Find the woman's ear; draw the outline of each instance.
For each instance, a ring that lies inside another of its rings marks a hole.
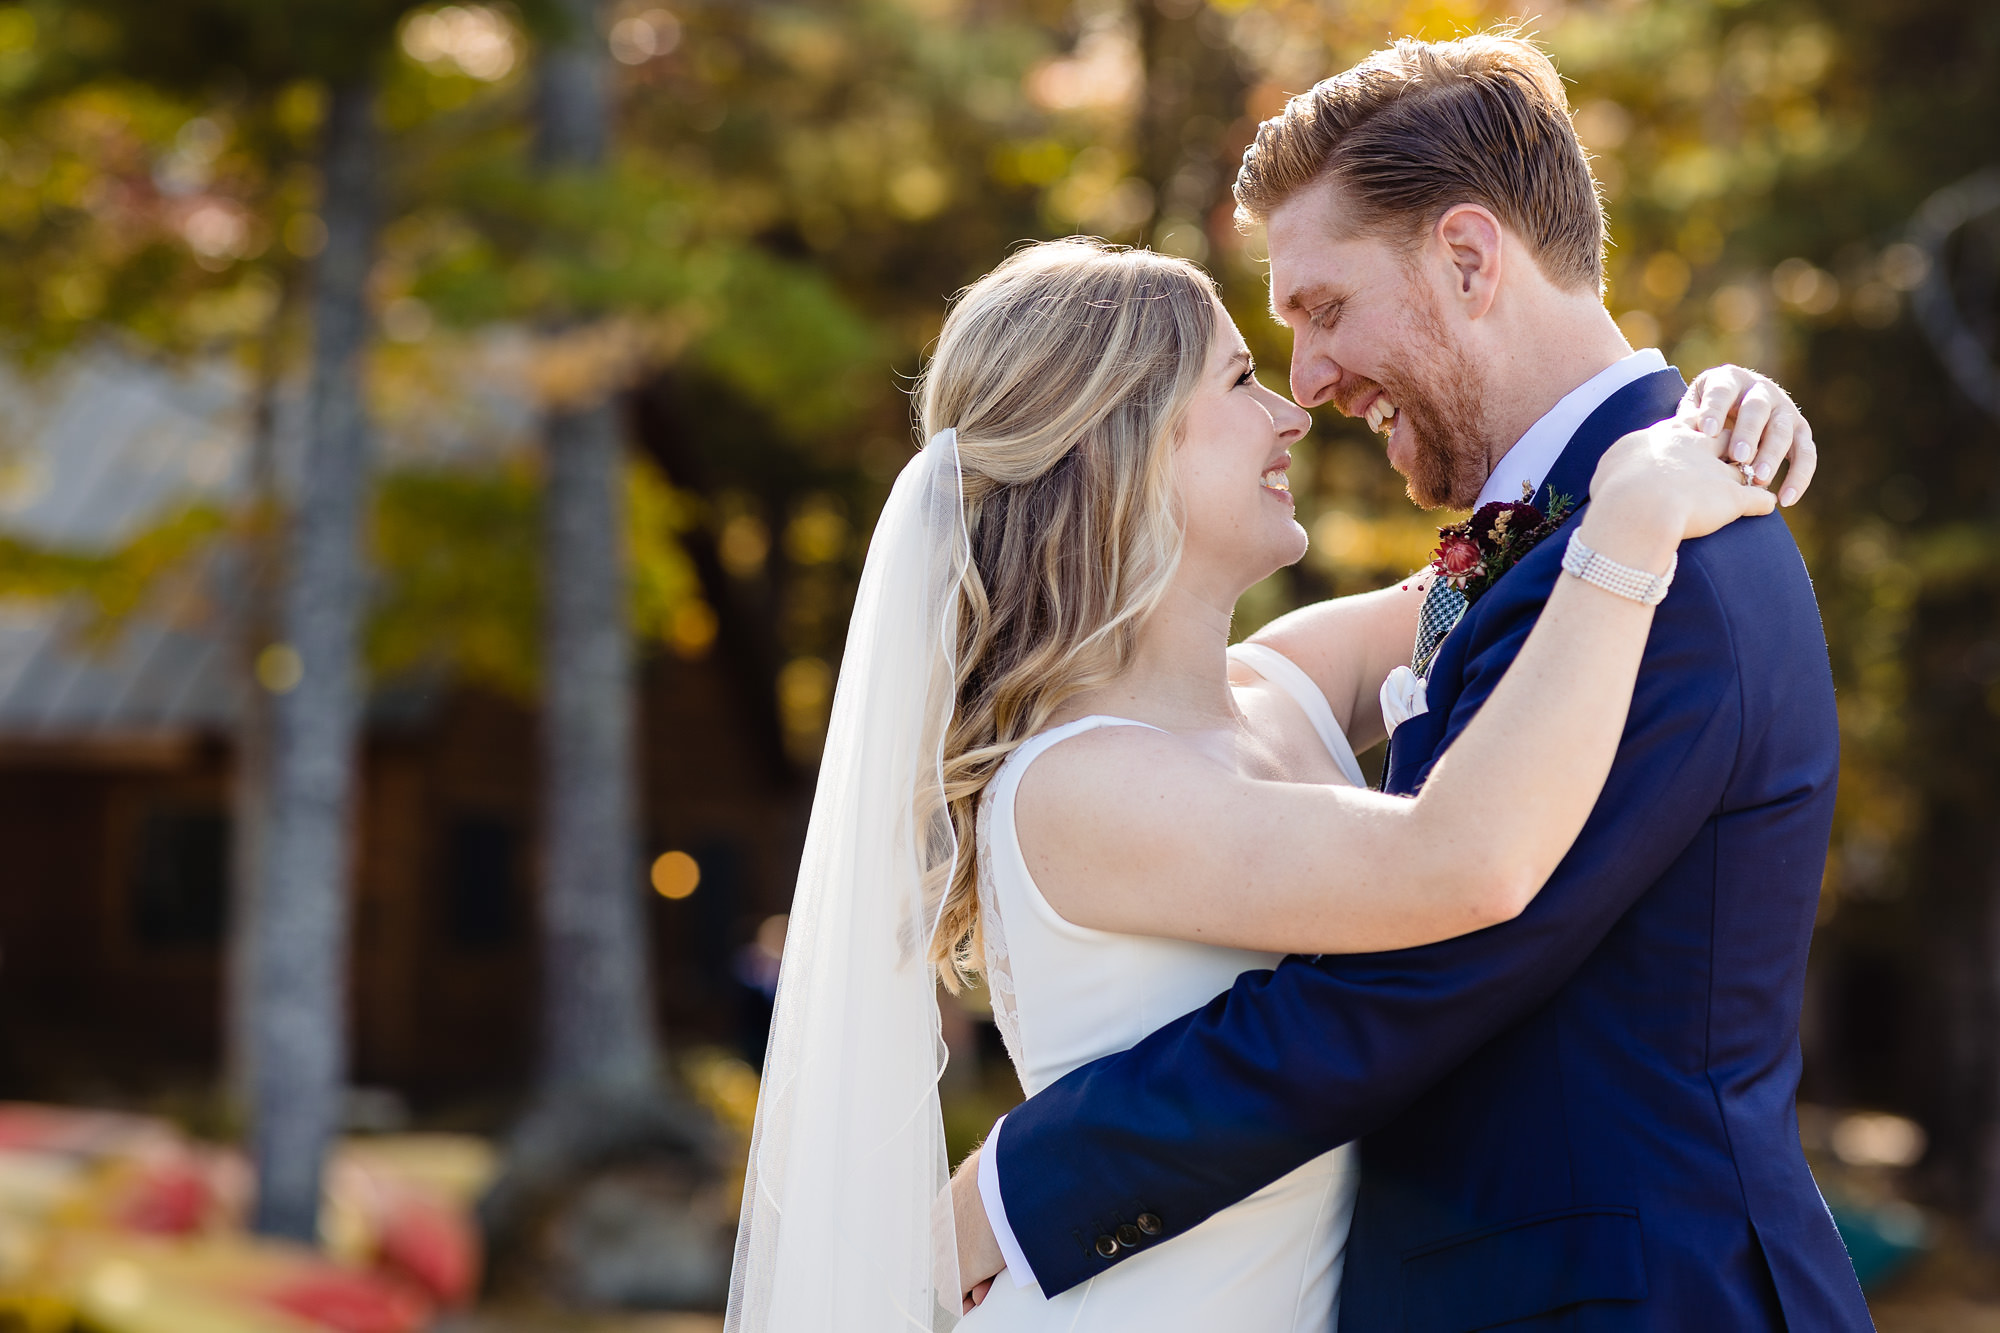
[[[1496,297],[1505,242],[1503,231],[1496,217],[1482,205],[1468,203],[1451,206],[1439,219],[1434,234],[1450,266],[1461,308],[1468,319],[1479,319],[1490,309]]]

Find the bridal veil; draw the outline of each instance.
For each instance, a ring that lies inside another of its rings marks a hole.
[[[728,1333],[864,1333],[949,1329],[959,1321],[956,1245],[943,1192],[950,1178],[937,1089],[945,1058],[928,947],[938,905],[926,899],[926,871],[949,862],[957,850],[943,799],[941,750],[953,708],[958,586],[969,559],[955,431],[937,434],[903,469],[873,532],[848,631],[787,936],[748,1167],[726,1326]]]

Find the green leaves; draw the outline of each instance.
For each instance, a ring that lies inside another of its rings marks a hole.
[[[77,599],[92,610],[95,633],[114,633],[130,614],[148,602],[168,581],[188,572],[192,564],[228,526],[226,516],[214,505],[196,504],[174,508],[109,552],[97,552],[43,547],[0,534],[0,598]]]

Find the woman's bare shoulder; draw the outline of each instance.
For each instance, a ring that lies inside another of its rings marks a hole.
[[[1163,824],[1172,824],[1174,810],[1182,809],[1229,776],[1225,769],[1182,737],[1143,725],[1102,726],[1062,741],[1038,756],[1020,779],[1015,798],[1015,819],[1024,847],[1039,843],[1051,847],[1082,841],[1097,847],[1119,846],[1154,835]]]

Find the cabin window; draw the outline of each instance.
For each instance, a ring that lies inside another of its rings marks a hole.
[[[219,944],[224,935],[229,895],[230,825],[228,816],[220,811],[157,808],[147,813],[141,827],[132,879],[134,932],[143,944],[162,946],[209,946]]]
[[[495,815],[461,815],[451,820],[446,831],[445,904],[446,932],[451,945],[470,950],[496,949],[514,943],[519,936],[519,858],[521,838],[514,822]]]

